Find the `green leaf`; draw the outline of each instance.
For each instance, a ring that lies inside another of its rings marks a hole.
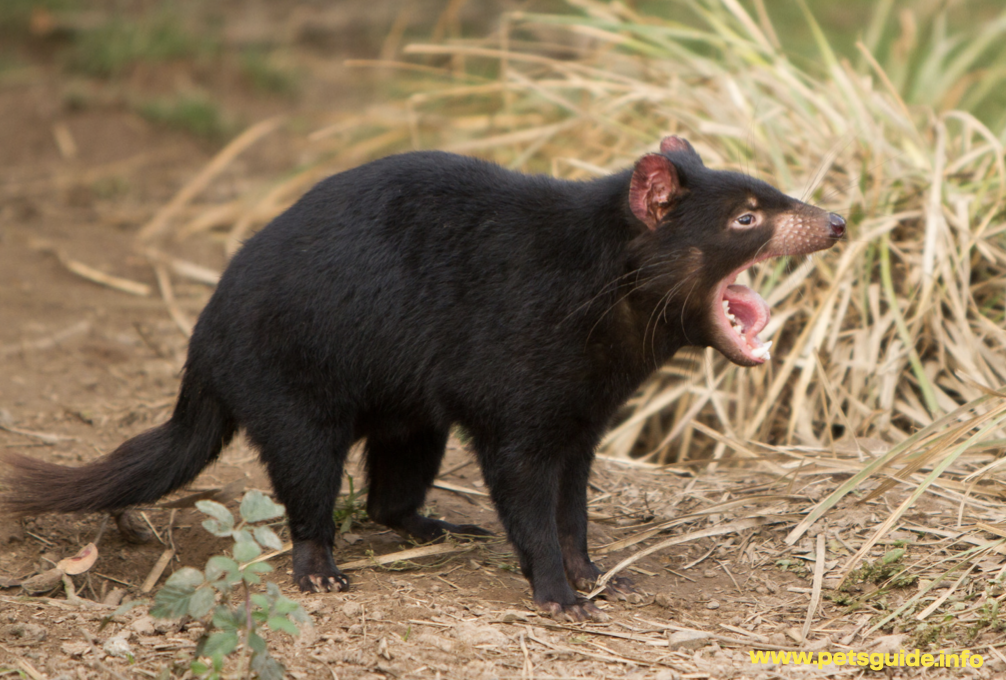
[[[228,655],[236,649],[239,641],[238,634],[234,631],[221,631],[212,634],[207,641],[203,651],[205,655],[212,657],[219,655],[222,656]]]
[[[165,587],[180,588],[186,588],[193,590],[202,584],[205,580],[201,571],[191,567],[183,567],[171,575],[165,583]]]
[[[243,626],[243,620],[235,613],[223,606],[218,606],[214,613],[212,620],[212,625],[224,631],[234,631]]]
[[[274,611],[279,614],[289,614],[299,609],[300,609],[300,604],[286,597],[280,596],[272,607]]]
[[[190,600],[196,588],[204,582],[202,573],[190,567],[185,567],[172,574],[155,597],[155,603],[149,612],[154,618],[179,618],[189,612]]]
[[[266,641],[259,635],[253,632],[248,635],[248,646],[257,654],[267,653]]]
[[[252,534],[247,529],[243,528],[235,531],[231,534],[236,542],[251,542],[254,540]]]
[[[268,619],[267,624],[271,629],[285,632],[293,636],[299,635],[299,630],[296,625],[289,620],[286,616],[273,616]]]
[[[226,578],[227,582],[232,584],[237,582],[241,578],[238,574],[239,566],[237,562],[229,557],[217,555],[210,558],[207,563],[206,570],[206,578],[211,581],[215,581]]]
[[[282,516],[285,512],[285,508],[260,491],[256,490],[251,490],[243,497],[240,507],[240,513],[244,520],[248,522],[257,522],[276,518]]]
[[[887,565],[896,562],[902,558],[906,552],[904,548],[897,548],[889,551],[883,556],[881,562],[883,565]]]
[[[206,500],[196,502],[196,507],[203,513],[210,515],[210,519],[205,520],[202,524],[209,532],[217,536],[224,537],[231,535],[234,525],[234,518],[230,511],[223,505],[214,501]]]
[[[215,590],[211,587],[207,585],[196,590],[189,600],[188,609],[188,615],[195,619],[200,619],[209,613],[215,604]]]
[[[254,654],[252,658],[251,667],[258,675],[261,680],[283,680],[285,673],[285,667],[266,652]]]
[[[211,669],[205,663],[199,660],[195,660],[191,662],[190,667],[191,672],[196,675],[201,675],[206,673]]]
[[[249,571],[255,573],[266,573],[271,572],[275,569],[269,563],[265,562],[257,562],[246,567],[245,571]]]
[[[240,541],[235,544],[233,552],[234,559],[240,562],[248,562],[258,557],[262,552],[260,547],[255,541]]]
[[[259,526],[254,529],[254,539],[261,545],[272,550],[280,550],[283,546],[283,542],[273,530],[267,526]]]
[[[243,581],[250,585],[257,585],[261,583],[261,578],[253,571],[246,569],[241,572]]]
[[[260,608],[268,610],[270,607],[270,600],[264,595],[258,593],[256,594],[252,594],[250,597],[251,602]]]

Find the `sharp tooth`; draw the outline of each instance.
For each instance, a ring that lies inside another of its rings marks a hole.
[[[722,304],[723,306],[724,314],[730,323],[732,327],[738,334],[742,334],[744,329],[743,323],[733,314],[729,310],[729,301],[723,300]]]
[[[753,357],[760,359],[762,358],[769,359],[770,355],[769,351],[773,343],[774,342],[770,341],[753,349],[751,353]]]

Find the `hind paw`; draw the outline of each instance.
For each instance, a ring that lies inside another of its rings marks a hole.
[[[450,534],[461,539],[482,539],[495,536],[492,532],[473,524],[457,525],[441,520],[425,517],[415,514],[399,522],[387,523],[393,528],[403,532],[420,542],[425,543],[440,540]]]
[[[129,543],[138,544],[146,543],[153,539],[153,534],[143,520],[138,517],[136,513],[128,509],[113,512],[112,515],[116,522],[119,531],[123,538]]]
[[[621,576],[616,576],[610,579],[599,595],[608,600],[616,600],[627,601],[635,603],[642,600],[640,594],[638,593],[632,580],[627,577]]]

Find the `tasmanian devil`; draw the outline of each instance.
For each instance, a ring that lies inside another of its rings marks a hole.
[[[740,272],[768,257],[808,254],[833,245],[846,231],[843,218],[788,197],[770,185],[742,174],[708,169],[688,141],[670,136],[632,168],[592,181],[577,182],[511,172],[489,162],[440,152],[418,152],[388,157],[325,179],[246,243],[227,269],[193,332],[177,404],[170,420],[127,441],[110,454],[82,467],[70,468],[8,454],[4,507],[17,514],[110,510],[153,501],[193,480],[242,426],[267,467],[276,494],[289,513],[294,579],[304,591],[347,590],[348,582],[333,560],[333,512],[348,448],[365,437],[369,517],[425,542],[450,533],[485,534],[478,526],[459,526],[418,514],[439,467],[452,424],[467,431],[492,498],[538,605],[552,614],[580,620],[601,613],[573,590],[590,588],[600,572],[587,553],[587,484],[596,445],[619,405],[682,346],[712,346],[742,367],[762,364],[770,353],[758,336],[769,320],[769,306],[755,291],[734,282]],[[610,581],[606,595],[618,597],[633,591],[628,578]]]

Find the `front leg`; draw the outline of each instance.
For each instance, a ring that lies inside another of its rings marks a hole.
[[[590,449],[587,454],[570,456],[565,462],[559,484],[559,495],[556,515],[558,532],[566,578],[578,591],[590,591],[602,573],[589,557],[587,545],[587,485],[594,452]],[[633,582],[628,577],[614,576],[600,594],[607,599],[628,600],[630,595],[636,594]]]
[[[556,509],[559,499],[560,472],[563,467],[553,452],[539,444],[524,446],[515,444],[493,450],[477,446],[484,476],[499,515],[517,555],[523,573],[532,586],[534,603],[540,608],[555,617],[574,621],[603,620],[607,617],[591,602],[575,593],[567,579],[556,519]]]

